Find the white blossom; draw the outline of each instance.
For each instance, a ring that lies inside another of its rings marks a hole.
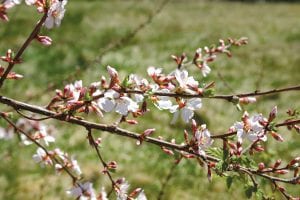
[[[114,110],[118,113],[124,116],[125,116],[129,113],[127,112],[135,112],[137,111],[139,107],[137,103],[130,98],[125,96],[119,96],[121,95],[117,92],[113,90],[108,90],[104,95],[104,97],[99,99],[98,102],[99,107],[106,112],[110,112]],[[141,96],[137,96],[135,97],[139,100],[141,100]]]
[[[245,112],[243,116],[243,121],[239,122],[237,122],[234,124],[234,128],[237,132],[237,136],[239,141],[242,142],[244,138],[248,139],[249,141],[253,142],[259,139],[259,140],[266,141],[267,139],[266,135],[264,133],[264,127],[260,122],[266,121],[265,120],[261,114],[253,115],[255,116],[249,117],[249,116],[247,112]]]
[[[46,19],[44,24],[46,27],[46,28],[50,29],[56,26],[56,27],[60,26],[61,22],[62,18],[63,19],[65,11],[65,8],[64,8],[67,3],[67,0],[64,0],[60,1],[56,1],[52,3],[50,8],[48,12],[48,15]]]
[[[194,94],[196,92],[190,89],[194,89],[198,88],[199,83],[197,83],[199,82],[193,79],[195,78],[188,76],[188,72],[186,70],[182,70],[182,71],[177,69],[174,73],[175,77],[179,84],[180,89],[185,92],[188,93]]]
[[[183,104],[183,105],[178,106],[175,112],[174,113],[173,120],[172,118],[171,124],[174,124],[177,120],[180,115],[182,119],[185,123],[187,123],[191,120],[194,115],[194,111],[201,108],[202,106],[202,102],[200,98],[193,98],[186,100]]]

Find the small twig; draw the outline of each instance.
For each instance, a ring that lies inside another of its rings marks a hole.
[[[117,188],[117,186],[114,180],[113,179],[111,174],[108,168],[108,166],[106,162],[104,160],[102,156],[98,147],[98,145],[95,141],[92,134],[92,129],[88,128],[87,129],[88,133],[88,137],[90,145],[94,148],[101,163],[104,169],[104,173],[108,176],[111,182],[112,186],[112,191],[116,186]]]

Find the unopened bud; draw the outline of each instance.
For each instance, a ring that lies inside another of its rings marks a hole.
[[[275,118],[277,115],[278,109],[277,111],[277,106],[275,106],[271,111],[269,115],[269,117],[268,122],[272,122]]]
[[[254,97],[243,97],[239,98],[239,103],[242,104],[246,105],[250,103],[255,103],[256,102],[256,98]]]
[[[52,39],[48,36],[43,36],[37,35],[36,38],[36,40],[45,46],[50,46],[52,43]]]
[[[258,164],[258,170],[261,171],[264,169],[265,169],[265,167],[264,162],[263,164],[262,162]]]
[[[275,169],[279,167],[282,161],[280,160],[282,159],[278,159],[275,163],[273,167]]]
[[[277,133],[272,131],[271,134],[271,135],[274,139],[278,141],[283,142],[284,140],[281,135]]]

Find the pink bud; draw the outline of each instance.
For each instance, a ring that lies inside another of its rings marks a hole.
[[[130,193],[129,197],[136,197],[139,193],[143,191],[141,188],[137,188],[132,192]]]
[[[278,109],[277,111],[277,106],[275,106],[271,111],[269,115],[269,117],[268,121],[271,122],[274,120],[277,115]]]
[[[135,125],[139,123],[135,120],[132,120],[126,119],[126,121],[128,124]]]
[[[164,147],[162,147],[162,149],[166,154],[170,155],[174,155],[174,152],[173,151],[168,149]]]
[[[282,159],[278,159],[275,163],[273,167],[275,169],[279,167],[282,161],[280,160]]]
[[[242,104],[247,105],[245,104],[254,103],[256,102],[256,98],[254,97],[242,97],[240,98],[239,99],[239,103]]]
[[[50,46],[52,43],[52,39],[48,36],[43,36],[37,35],[36,38],[37,41],[46,46]]]
[[[285,174],[289,172],[288,170],[276,170],[275,173],[280,174]]]
[[[150,129],[147,129],[143,132],[143,136],[146,137],[152,134],[155,130],[154,128]]]
[[[271,134],[271,135],[274,139],[278,141],[283,142],[284,140],[281,135],[277,133],[272,131]]]
[[[115,77],[118,76],[118,72],[112,67],[111,66],[107,66],[107,70],[109,74],[111,77]]]
[[[300,157],[298,157],[294,158],[294,159],[290,161],[289,165],[291,166],[297,163],[300,163]]]
[[[262,162],[258,164],[258,170],[261,171],[264,169],[265,169],[265,167],[264,162],[263,164]]]
[[[108,163],[107,166],[109,169],[116,169],[117,167],[117,162],[116,161],[112,161]]]

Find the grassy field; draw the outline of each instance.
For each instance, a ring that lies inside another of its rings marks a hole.
[[[3,89],[2,94],[39,105],[46,105],[50,97],[54,95],[54,90],[47,90],[54,82],[59,89],[67,82],[82,79],[86,85],[99,79],[100,75],[106,75],[106,66],[111,65],[120,70],[122,76],[128,73],[136,73],[144,77],[148,66],[162,67],[169,73],[176,67],[169,55],[185,52],[191,57],[196,48],[216,43],[218,39],[230,37],[237,38],[244,36],[249,37],[249,45],[233,50],[234,57],[230,59],[221,55],[212,66],[212,72],[203,82],[216,81],[216,94],[227,94],[271,89],[299,84],[300,48],[300,4],[268,3],[249,4],[202,1],[188,1],[172,0],[146,27],[142,29],[131,39],[120,46],[103,54],[101,61],[95,62],[95,58],[101,54],[106,47],[125,37],[140,24],[147,20],[148,16],[158,7],[161,1],[133,1],[73,1],[69,2],[62,27],[49,31],[43,29],[43,33],[49,35],[54,41],[52,47],[44,47],[34,42],[23,56],[25,62],[15,67],[15,71],[24,74],[25,78],[19,82],[7,81]],[[41,169],[31,158],[37,147],[32,146],[22,146],[16,139],[11,141],[0,141],[0,199],[68,199],[64,192],[71,186],[71,180],[63,175],[57,176],[52,168]],[[119,168],[113,177],[126,177],[133,187],[143,187],[149,199],[156,199],[163,181],[172,165],[174,160],[162,152],[160,148],[147,144],[137,147],[134,141],[100,132],[96,133],[103,138],[103,153],[106,160],[116,160],[119,164]],[[175,170],[162,199],[246,199],[243,186],[237,183],[229,190],[226,189],[225,179],[216,177],[209,184],[204,170],[191,160],[184,160]],[[57,127],[56,134],[57,141],[51,148],[58,147],[76,156],[82,167],[85,179],[93,181],[97,190],[102,186],[110,187],[106,177],[99,173],[99,163],[95,154],[86,141],[86,132],[83,128],[73,127],[53,121],[46,122]],[[34,9],[24,6],[20,6],[10,11],[10,23],[0,23],[0,51],[2,56],[9,47],[16,51],[26,38],[39,17]],[[197,118],[208,125],[212,133],[224,132],[242,115],[232,104],[215,100],[203,100],[204,107],[197,113]],[[169,124],[172,117],[170,113],[156,111],[147,114],[137,127],[129,129],[140,132],[146,128],[155,127],[157,131],[154,136],[162,135],[166,138],[175,138],[180,142],[183,138],[182,130],[185,124],[177,123],[175,127]],[[262,97],[257,103],[246,107],[250,113],[260,112],[266,115],[274,105],[278,105],[280,118],[284,118],[286,110],[290,108],[300,108],[299,91]],[[299,134],[281,129],[286,142],[279,145],[270,139],[266,146],[267,152],[257,158],[272,163],[279,157],[288,160],[293,156],[299,156]],[[294,186],[287,189],[294,195],[299,195],[300,188]],[[270,195],[277,199],[283,198],[277,194],[272,194],[272,188],[263,186]],[[108,121],[115,120],[115,115],[104,119]],[[1,111],[9,108],[0,105]],[[102,122],[102,119],[93,119],[97,122]],[[199,73],[196,69],[193,74]]]

